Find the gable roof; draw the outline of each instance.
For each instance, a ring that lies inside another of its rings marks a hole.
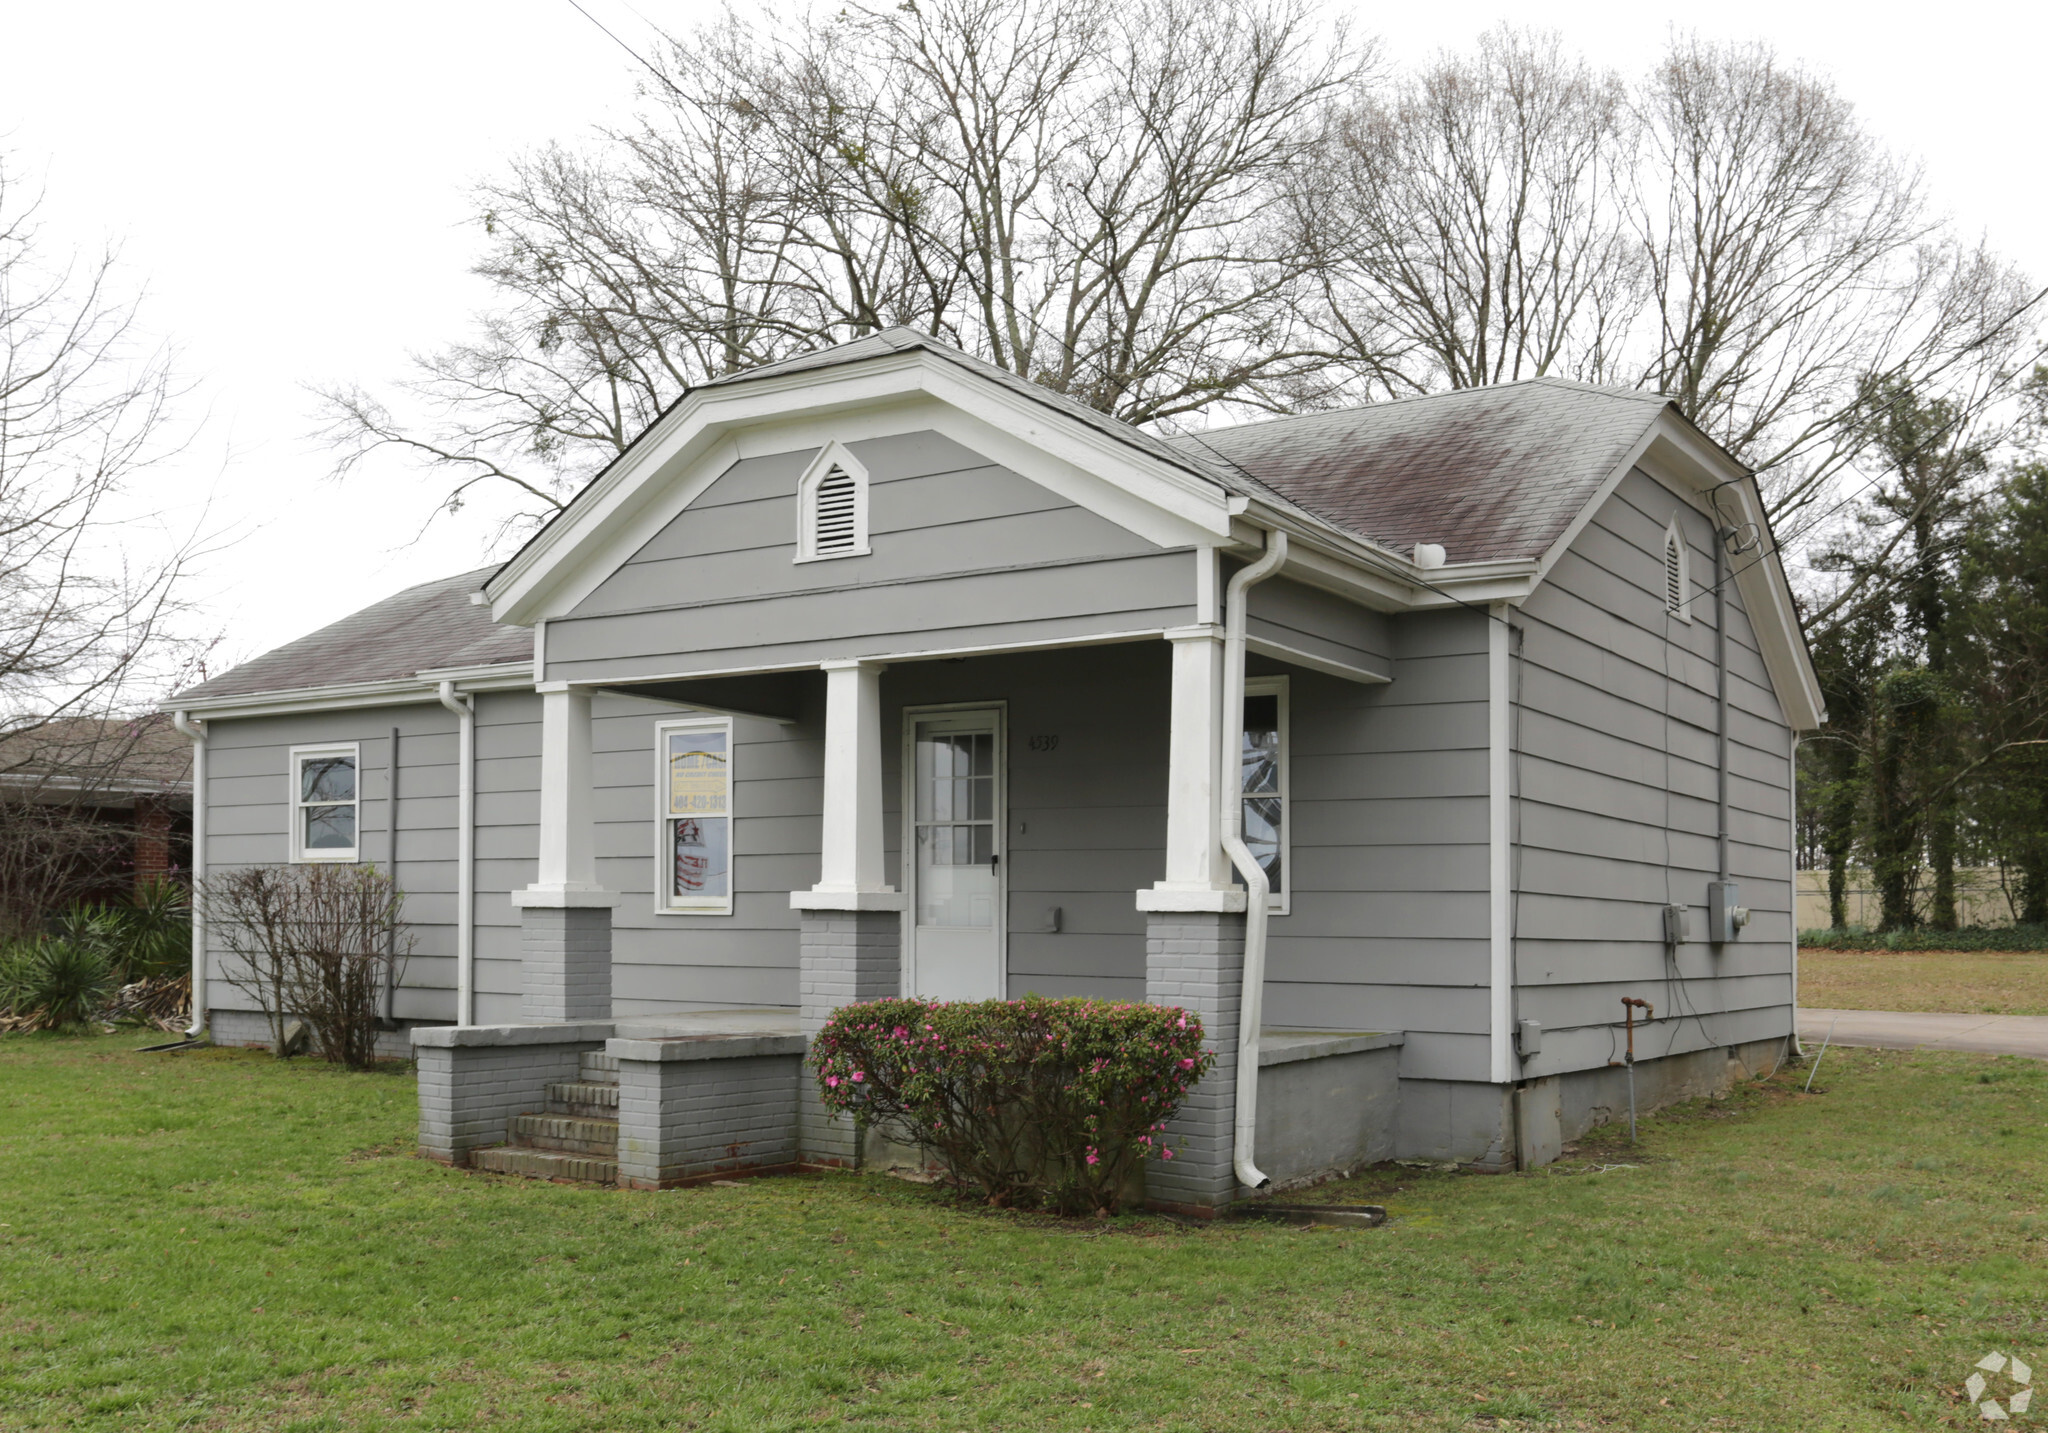
[[[405,679],[427,671],[530,662],[533,654],[533,631],[494,623],[487,608],[470,599],[495,569],[482,568],[409,588],[303,637],[288,643],[179,693],[174,702]]]

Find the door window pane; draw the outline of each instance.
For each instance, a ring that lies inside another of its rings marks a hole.
[[[993,928],[998,882],[995,840],[995,734],[988,731],[933,731],[921,725],[915,743],[914,795],[918,923],[931,926]]]

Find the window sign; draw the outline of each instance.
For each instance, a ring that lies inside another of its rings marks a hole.
[[[731,910],[732,888],[731,831],[731,724],[721,721],[714,723],[670,724],[659,729],[662,758],[662,908],[675,912],[725,913]]]

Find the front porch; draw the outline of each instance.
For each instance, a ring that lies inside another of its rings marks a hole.
[[[803,1045],[842,1004],[904,993],[945,1000],[1072,994],[1180,1005],[1200,1015],[1217,1067],[1175,1121],[1176,1160],[1153,1171],[1155,1201],[1206,1211],[1240,1198],[1231,1155],[1246,904],[1221,849],[1221,768],[1222,632],[1203,625],[1140,641],[909,661],[827,663],[810,671],[653,682],[544,685],[539,879],[512,895],[521,917],[521,1023],[421,1032],[423,1152],[458,1163],[505,1139],[594,1053],[622,1061],[617,1179],[660,1186],[796,1163],[853,1168],[863,1159],[851,1128],[821,1110],[800,1071]],[[1398,1106],[1400,1035],[1276,1030],[1260,1055],[1269,1097],[1261,1101],[1276,1182],[1298,1182],[1393,1154]],[[792,864],[774,848],[803,817],[760,815],[744,732],[769,722],[781,736],[775,770],[815,771],[815,882],[790,892],[780,930],[751,933],[759,962],[787,970],[787,996],[772,1006],[716,1010],[718,993],[679,960],[666,983],[667,1012],[647,1012],[647,956],[725,940],[771,899],[750,876]],[[599,763],[617,759],[594,744],[593,703],[610,695],[655,698],[699,714],[657,726],[657,889],[648,895],[601,817]],[[1278,878],[1290,845],[1282,760],[1289,677],[1331,678],[1255,657],[1263,703],[1251,809],[1260,851]],[[738,1044],[780,1070],[752,1096],[764,1121],[719,1158],[704,1131],[677,1134],[667,1110],[720,1084],[713,1064]],[[633,948],[634,1015],[615,1007],[614,935]],[[640,1130],[627,1106],[635,1079],[655,1091]],[[793,1111],[790,1138],[774,1131],[782,1108]],[[706,735],[703,712],[731,723]]]

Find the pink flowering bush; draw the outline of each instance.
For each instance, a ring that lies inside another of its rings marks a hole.
[[[811,1056],[825,1106],[935,1156],[955,1185],[996,1205],[1048,1209],[1068,1214],[1116,1211],[1130,1179],[1149,1157],[1172,1158],[1163,1136],[1166,1119],[1211,1066],[1198,1017],[1176,1007],[1029,996],[1025,1000],[945,1003],[891,998],[840,1008],[812,1043]]]

